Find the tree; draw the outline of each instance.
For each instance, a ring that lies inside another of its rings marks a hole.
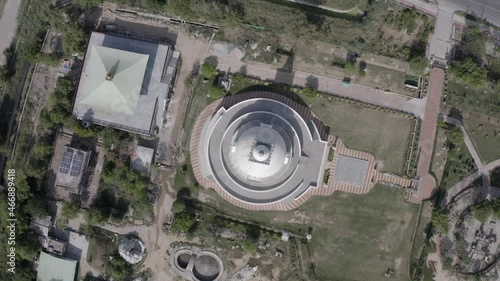
[[[458,145],[463,142],[464,136],[463,138],[463,134],[460,128],[454,127],[451,128],[445,131],[446,136],[448,140],[449,141],[454,145]]]
[[[212,85],[209,89],[209,96],[213,99],[217,99],[225,96],[226,94],[226,92],[221,88],[217,86]]]
[[[33,148],[32,151],[33,156],[38,159],[42,159],[51,154],[52,154],[52,146],[49,144],[45,142],[41,141],[41,142],[36,143]]]
[[[192,215],[184,211],[175,215],[175,219],[174,224],[175,228],[176,228],[180,231],[184,232],[188,232],[191,227],[194,223],[194,219],[193,219]]]
[[[186,208],[185,202],[182,200],[177,200],[173,203],[172,207],[172,211],[176,214],[183,212]]]
[[[409,63],[410,63],[410,68],[414,73],[418,75],[422,75],[427,67],[428,67],[429,63],[427,59],[423,57],[418,56],[411,59]]]
[[[257,248],[255,241],[251,239],[247,239],[242,242],[242,246],[243,250],[244,250],[248,253],[252,253],[256,252]]]
[[[80,210],[80,204],[75,201],[71,201],[71,202],[64,204],[62,212],[63,216],[68,219],[72,219],[77,217]]]
[[[451,73],[458,79],[468,84],[473,87],[481,87],[485,85],[487,81],[487,71],[479,65],[474,62],[471,58],[467,58],[463,61],[458,61],[452,64],[451,69]]]
[[[443,233],[447,233],[448,229],[448,215],[446,211],[440,207],[436,207],[433,209],[431,221],[432,225],[436,228],[438,232]]]
[[[124,259],[118,255],[113,255],[115,256],[112,256],[106,267],[106,274],[111,277],[115,280],[126,280],[128,276],[132,273],[132,271],[130,267]]]
[[[218,73],[215,67],[210,64],[206,63],[204,63],[201,67],[201,74],[208,79],[214,78]]]
[[[101,225],[107,222],[109,217],[107,213],[103,208],[97,207],[93,207],[91,208],[86,210],[85,215],[86,220],[88,225]]]
[[[474,217],[481,222],[486,222],[486,221],[493,213],[492,204],[488,201],[484,201],[478,205],[475,206],[474,211]]]
[[[29,199],[28,199],[23,208],[23,211],[33,217],[40,218],[44,217],[48,215],[48,212],[47,207],[44,200],[40,200],[40,198],[31,198]]]
[[[346,72],[346,74],[350,75],[355,73],[356,72],[356,68],[354,64],[352,63],[348,63],[346,64],[345,64],[344,68]]]

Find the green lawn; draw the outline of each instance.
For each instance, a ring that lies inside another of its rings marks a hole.
[[[412,127],[413,120],[407,116],[365,107],[354,104],[336,100],[321,96],[312,99],[301,96],[315,113],[320,117],[324,124],[330,127],[330,134],[340,137],[349,148],[365,151],[373,154],[377,160],[381,161],[380,169],[386,171],[397,174],[403,174],[404,163],[409,141],[409,137]]]
[[[418,206],[407,203],[403,197],[404,190],[389,187],[378,184],[371,192],[365,195],[357,195],[339,192],[327,197],[314,197],[295,210],[286,212],[258,212],[250,211],[236,207],[226,202],[211,189],[202,189],[203,197],[209,204],[230,215],[276,228],[284,228],[303,235],[308,227],[312,227],[312,240],[308,245],[312,259],[316,266],[316,275],[318,280],[380,280],[385,279],[384,274],[389,267],[395,269],[394,280],[406,280],[408,275],[408,266],[410,246],[415,225],[418,214]]]
[[[410,92],[405,90],[404,86],[405,78],[405,74],[404,72],[380,66],[374,65],[367,63],[366,74],[364,77],[360,77],[356,72],[356,77],[353,79],[357,82],[366,85],[406,95],[413,96],[417,94],[416,92]]]
[[[472,141],[481,159],[481,161],[485,164],[500,158],[500,128],[490,124],[480,122],[472,119],[464,118],[463,122],[468,134]]]
[[[469,88],[465,85],[449,79],[447,86],[447,93],[443,100],[448,105],[485,114],[496,118],[500,118],[500,95],[492,90],[480,90]]]

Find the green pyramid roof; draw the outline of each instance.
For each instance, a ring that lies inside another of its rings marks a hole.
[[[87,71],[88,79],[85,86],[85,93],[83,93],[80,103],[85,104],[94,108],[100,108],[109,111],[117,112],[129,115],[133,115],[139,98],[148,61],[149,55],[136,53],[110,48],[94,45],[91,46],[89,61],[87,61],[88,66]],[[108,79],[111,74],[112,78]]]

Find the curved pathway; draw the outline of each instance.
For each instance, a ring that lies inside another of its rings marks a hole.
[[[444,204],[448,204],[452,200],[465,189],[467,188],[475,181],[480,177],[482,177],[482,195],[485,199],[494,194],[491,193],[496,193],[495,188],[490,186],[490,182],[489,173],[497,167],[500,167],[500,158],[485,165],[483,165],[478,153],[471,140],[462,123],[457,119],[444,115],[440,114],[440,119],[449,124],[459,127],[463,133],[464,137],[464,141],[470,153],[473,158],[477,168],[477,171],[465,178],[460,181],[447,190],[446,198]]]

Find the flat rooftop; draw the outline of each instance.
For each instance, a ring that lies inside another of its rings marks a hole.
[[[62,154],[62,158],[58,159],[59,163],[59,168],[57,171],[55,185],[57,187],[63,188],[67,190],[72,193],[79,194],[81,193],[81,187],[82,179],[86,171],[88,164],[90,156],[90,152],[81,150],[70,146],[66,145]]]
[[[55,256],[41,251],[39,259],[38,266],[37,281],[74,281],[76,273],[77,265],[77,261]]]
[[[74,108],[73,115],[78,119],[101,125],[146,135],[151,135],[157,122],[157,113],[163,115],[163,100],[170,87],[170,81],[163,83],[162,78],[166,65],[172,52],[170,46],[100,33],[93,32],[90,38],[81,75]]]
[[[339,155],[336,167],[334,176],[334,180],[337,181],[346,183],[357,186],[362,186],[364,185],[369,163],[367,160],[359,159],[343,155]]]

